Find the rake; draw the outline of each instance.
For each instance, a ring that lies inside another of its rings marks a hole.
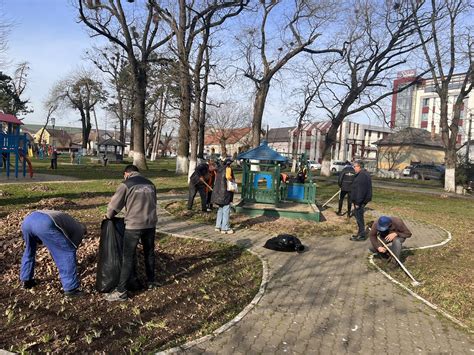
[[[398,263],[404,271],[410,278],[412,280],[411,285],[416,287],[417,286],[421,285],[421,282],[417,281],[412,275],[406,268],[403,264],[395,255],[391,249],[385,244],[381,238],[377,235],[377,238],[378,240],[383,246],[391,255]]]

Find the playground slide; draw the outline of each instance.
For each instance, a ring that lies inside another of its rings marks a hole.
[[[29,172],[30,178],[33,178],[33,169],[31,161],[28,157],[24,155],[24,153],[20,151],[20,158],[25,160],[28,166],[28,170]]]

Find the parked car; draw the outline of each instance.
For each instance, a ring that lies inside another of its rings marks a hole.
[[[334,160],[336,161],[332,161],[330,167],[330,171],[334,173],[342,171],[346,164],[346,162],[344,161],[340,161]]]
[[[444,180],[445,174],[445,169],[443,166],[432,164],[418,164],[413,166],[411,170],[411,176],[415,179],[431,180],[429,179],[437,180]]]
[[[321,164],[316,161],[312,160],[310,160],[307,162],[309,169],[314,170],[320,170],[321,168]]]
[[[402,175],[405,176],[411,176],[411,171],[413,168],[412,164],[407,166],[402,170]]]

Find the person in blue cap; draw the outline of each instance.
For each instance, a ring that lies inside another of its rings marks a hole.
[[[85,225],[77,221],[69,215],[61,211],[45,210],[39,210],[33,212],[26,216],[22,224],[21,228],[25,244],[25,248],[21,263],[20,278],[23,287],[27,289],[34,287],[36,284],[34,277],[35,257],[38,244],[44,244],[51,254],[58,269],[61,282],[66,296],[76,296],[81,295],[80,284],[79,278],[77,272],[76,251],[87,231]]]
[[[400,257],[402,246],[406,239],[412,236],[412,233],[400,218],[396,217],[380,216],[373,224],[369,233],[369,237],[372,245],[371,251],[379,253],[382,257],[389,258],[390,256],[385,247],[378,241],[377,236],[379,236],[399,260]],[[390,260],[393,266],[398,267],[398,263],[394,260]]]

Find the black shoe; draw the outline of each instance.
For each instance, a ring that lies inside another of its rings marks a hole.
[[[162,285],[155,281],[152,282],[148,282],[148,284],[147,288],[150,290],[158,288]]]
[[[22,283],[22,287],[25,289],[30,289],[37,285],[37,283],[35,279],[33,279],[31,280],[23,281]]]
[[[335,215],[342,216],[345,214],[340,211],[339,211],[335,213],[337,214]]]
[[[364,236],[354,235],[349,239],[352,241],[365,241],[367,238],[367,236]]]
[[[79,297],[83,295],[83,293],[81,289],[79,288],[74,289],[69,291],[65,291],[64,294],[66,297],[71,298]]]

